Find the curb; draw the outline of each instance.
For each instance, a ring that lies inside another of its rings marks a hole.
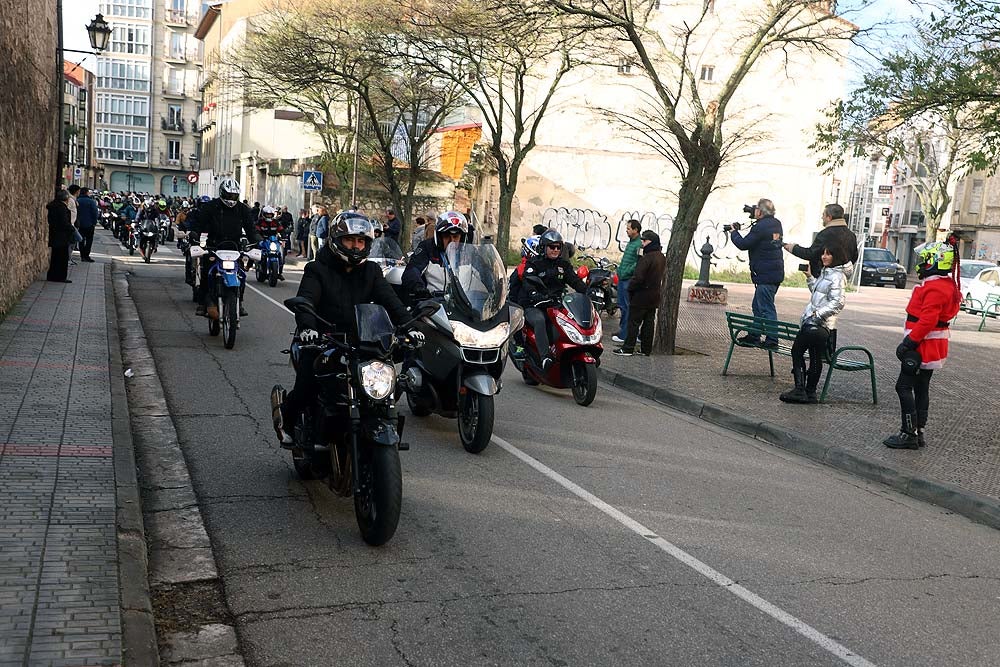
[[[109,348],[109,368],[112,408],[113,461],[116,487],[116,530],[119,570],[122,656],[122,664],[159,665],[159,658],[154,620],[148,583],[148,556],[138,484],[134,444],[131,433],[130,416],[124,380],[116,301],[111,275],[111,264],[104,267],[105,299]]]
[[[772,423],[751,420],[717,405],[681,394],[671,389],[656,386],[623,374],[598,368],[599,379],[608,384],[719,426],[742,434],[867,480],[878,482],[913,498],[933,504],[995,529],[1000,529],[1000,500],[976,493],[951,484],[920,475],[901,467],[837,446],[826,445]]]
[[[153,610],[149,597],[153,588],[159,593],[173,587],[203,583],[220,584],[214,555],[183,453],[139,314],[129,292],[128,273],[116,264],[111,281],[118,315],[116,337],[122,344],[122,367],[132,371],[126,396],[131,420],[126,426],[134,443],[133,471],[138,470],[136,489],[145,505],[140,511],[146,526],[146,545],[149,553],[145,584],[151,619],[164,610],[162,605]],[[136,661],[135,664],[152,665],[181,663],[244,665],[234,627],[214,622],[193,632],[177,632],[160,637],[159,646],[154,639],[155,657],[149,661]],[[226,651],[220,655],[218,635],[225,638]],[[124,387],[123,373],[119,367],[119,379]]]

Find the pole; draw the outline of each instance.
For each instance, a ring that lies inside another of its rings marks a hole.
[[[354,149],[353,162],[352,179],[351,206],[357,206],[357,201],[358,168],[359,160],[360,142],[361,120],[361,99],[359,94],[358,101],[355,128]]]
[[[55,86],[56,98],[55,103],[55,138],[57,151],[55,193],[61,189],[63,167],[65,156],[63,152],[62,132],[63,94],[63,45],[64,41],[62,12],[62,0],[56,1],[57,30],[56,71]]]

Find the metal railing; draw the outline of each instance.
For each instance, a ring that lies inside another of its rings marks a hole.
[[[177,118],[172,121],[162,116],[161,117],[161,131],[177,132],[183,134],[185,130],[184,122],[182,118]]]

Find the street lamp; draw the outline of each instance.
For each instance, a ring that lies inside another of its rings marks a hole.
[[[62,52],[68,52],[94,54],[99,54],[107,49],[113,31],[111,27],[105,20],[102,14],[98,13],[87,27],[88,36],[93,52],[62,48]]]
[[[132,167],[133,157],[132,153],[126,153],[125,160],[128,165],[128,192],[132,193],[133,189],[132,184]]]
[[[200,160],[197,154],[191,153],[189,156],[189,160],[190,168],[192,172],[197,172]],[[193,197],[193,184],[189,179],[189,198]]]

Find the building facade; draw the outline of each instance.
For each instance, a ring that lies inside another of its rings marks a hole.
[[[104,168],[104,187],[115,191],[128,190],[158,194],[187,195],[190,189],[184,176],[198,164],[199,135],[195,130],[197,69],[200,62],[199,46],[192,33],[201,7],[197,0],[106,0],[100,4],[100,10],[113,28],[109,49],[97,58],[97,81],[95,92],[94,139],[95,158]]]
[[[958,181],[952,202],[950,228],[958,237],[961,258],[1000,262],[1000,176],[987,174],[982,172],[976,172]]]
[[[92,115],[93,111],[94,75],[79,65],[65,60],[63,66],[62,134],[63,182],[67,184],[73,183],[83,187],[96,188],[100,186],[101,171],[94,166],[92,146],[93,134]]]

